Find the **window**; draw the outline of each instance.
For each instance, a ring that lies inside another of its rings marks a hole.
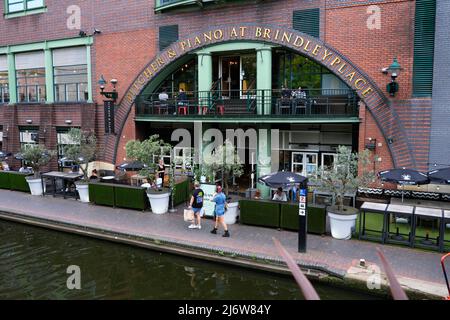
[[[159,45],[160,51],[162,51],[178,40],[179,35],[178,34],[178,25],[170,25],[166,26],[163,26],[159,27]]]
[[[18,103],[37,102],[46,102],[46,86],[44,56],[44,52],[40,51],[38,52],[33,52],[17,54],[15,58],[16,62],[17,93]]]
[[[20,145],[21,149],[36,145],[38,144],[38,128],[36,127],[30,127],[28,128],[19,128],[20,138]]]
[[[44,7],[44,0],[6,0],[7,6],[6,5],[7,13],[13,13],[32,10],[42,8]]]
[[[298,31],[303,32],[317,38],[320,36],[320,9],[316,8],[315,9],[299,10],[293,12],[293,28]]]
[[[70,138],[67,132],[71,129],[69,128],[57,128],[57,149],[58,163],[59,167],[63,168],[72,167],[73,163],[64,159],[65,155],[65,149],[68,145],[72,145],[75,144]]]
[[[55,101],[60,102],[71,102],[88,101],[88,88],[87,86],[88,80],[87,61],[86,48],[84,47],[71,48],[57,49],[53,50],[54,82]]]
[[[8,71],[7,60],[6,55],[0,55],[0,104],[9,102],[9,95],[8,76]]]

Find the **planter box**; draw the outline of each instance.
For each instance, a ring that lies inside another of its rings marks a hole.
[[[280,203],[260,200],[239,200],[240,212],[240,222],[245,224],[260,226],[280,228]]]
[[[10,175],[9,173],[4,171],[0,171],[0,189],[6,189],[10,190],[11,188],[10,179]]]
[[[135,209],[144,211],[149,207],[149,203],[146,194],[146,188],[128,186],[118,185],[114,187],[115,206],[123,208]]]
[[[114,185],[112,184],[100,183],[90,183],[89,186],[90,192],[90,196],[92,192],[94,194],[92,199],[89,200],[93,201],[96,205],[102,205],[114,207],[115,205],[114,189]]]
[[[21,173],[17,172],[8,172],[9,176],[11,190],[20,191],[30,193],[30,189],[25,177],[29,176],[30,174]]]
[[[326,211],[324,206],[319,206],[307,205],[307,229],[308,233],[319,234],[324,234],[326,231]],[[282,229],[293,230],[298,231],[299,225],[299,219],[298,212],[299,208],[297,204],[291,204],[285,203],[280,205],[281,207],[281,221],[280,226]]]
[[[176,206],[186,202],[189,198],[191,193],[189,189],[189,182],[190,181],[186,180],[176,184],[175,194],[174,192],[173,198],[174,202],[174,206]]]

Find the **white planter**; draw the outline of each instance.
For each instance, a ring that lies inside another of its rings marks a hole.
[[[89,203],[89,185],[87,184],[76,184],[76,189],[78,192],[80,199],[81,202],[85,203]]]
[[[150,204],[152,212],[156,214],[164,214],[168,212],[170,195],[170,192],[167,192],[163,193],[147,193],[147,194]]]
[[[224,220],[227,225],[235,224],[237,220],[237,218],[240,212],[239,209],[239,203],[237,202],[231,202],[233,203],[228,203],[228,208],[225,213],[224,216]]]
[[[354,230],[356,224],[357,214],[357,210],[353,210],[350,212],[356,212],[353,214],[339,214],[333,213],[332,209],[327,209],[327,213],[330,219],[330,223],[331,233],[333,238],[338,239],[347,240],[351,238],[352,234],[352,230]]]
[[[29,179],[27,178],[26,180],[28,184],[32,195],[36,196],[40,196],[43,195],[42,180],[41,178],[33,179],[35,178]]]

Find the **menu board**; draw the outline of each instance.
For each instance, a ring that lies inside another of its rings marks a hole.
[[[212,201],[213,197],[213,196],[216,192],[216,185],[214,184],[201,184],[200,187],[204,192],[203,207],[205,211],[205,216],[209,217],[213,217],[214,215],[215,202]]]

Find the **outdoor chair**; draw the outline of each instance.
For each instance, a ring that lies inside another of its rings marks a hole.
[[[278,103],[277,114],[281,115],[285,113],[282,112],[285,110],[289,111],[286,113],[289,114],[291,113],[292,101],[288,98],[280,98],[278,101]]]
[[[293,103],[294,107],[293,110],[295,115],[296,114],[302,114],[297,112],[299,111],[302,111],[303,114],[306,114],[307,112],[307,107],[308,101],[305,99],[295,99]]]
[[[178,105],[178,112],[177,110],[178,115],[184,114],[185,115],[189,114],[188,113],[188,106],[186,105]]]

